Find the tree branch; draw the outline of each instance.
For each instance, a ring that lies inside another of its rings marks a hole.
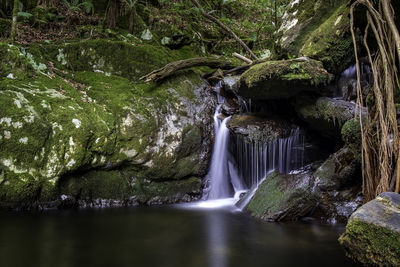
[[[257,57],[247,45],[234,33],[231,29],[224,25],[221,21],[209,14],[205,11],[197,0],[191,0],[195,6],[199,9],[203,16],[217,24],[221,27],[233,37],[246,51],[250,54],[252,59],[256,60],[258,59]]]
[[[159,81],[164,79],[170,76],[179,70],[192,67],[201,66],[206,66],[216,68],[227,69],[232,68],[231,62],[215,58],[205,57],[200,58],[193,58],[172,62],[166,65],[162,69],[155,70],[139,79],[146,82],[155,81]]]

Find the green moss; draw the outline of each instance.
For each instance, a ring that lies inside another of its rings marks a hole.
[[[346,232],[339,238],[339,242],[345,247],[347,251],[351,251],[351,253],[347,253],[347,255],[356,261],[366,265],[387,266],[400,266],[400,257],[398,252],[400,251],[400,234],[381,227],[366,223],[357,218],[353,218],[348,223],[346,227]]]
[[[361,162],[361,126],[359,120],[360,119],[352,119],[348,121],[343,125],[341,132],[342,139],[345,143],[352,151],[356,157],[359,162]]]
[[[80,42],[72,42],[64,46],[54,45],[47,48],[49,53],[58,68],[67,68],[74,71],[98,71],[108,74],[112,74],[124,77],[132,80],[136,80],[140,77],[148,73],[165,65],[170,62],[194,56],[194,54],[187,49],[177,50],[171,50],[165,47],[159,46],[136,44],[120,41],[115,41],[100,39],[92,40]]]
[[[303,186],[296,186],[296,179],[309,179],[306,177],[280,174],[275,172],[268,176],[266,180],[260,185],[251,201],[246,209],[253,216],[266,220],[295,220],[299,217],[304,216],[314,207],[317,201],[317,197],[311,191],[307,182],[298,182]]]
[[[143,195],[143,187],[148,179],[155,179],[160,182],[172,179],[186,179],[199,174],[199,159],[195,153],[201,149],[202,133],[193,120],[197,111],[196,107],[198,99],[196,87],[203,85],[197,69],[182,71],[158,84],[136,82],[136,77],[161,65],[161,58],[166,62],[172,59],[190,56],[190,49],[184,48],[179,51],[171,51],[165,47],[137,46],[125,43],[95,40],[91,42],[74,43],[70,46],[76,48],[82,47],[91,53],[77,56],[77,63],[70,61],[72,50],[69,46],[44,44],[30,46],[25,49],[14,47],[12,52],[5,50],[7,54],[16,54],[35,75],[14,80],[10,79],[0,79],[0,167],[8,172],[0,183],[16,185],[11,192],[26,188],[18,180],[26,175],[41,181],[37,187],[41,190],[39,196],[46,201],[54,200],[60,192],[55,192],[55,182],[68,176],[72,173],[87,173],[81,182],[71,182],[71,191],[75,187],[87,188],[86,195],[107,198],[123,191],[123,196],[132,195]],[[121,188],[115,173],[99,173],[99,177],[87,171],[100,167],[115,168],[125,163],[132,164],[137,167],[131,176],[121,176],[123,181],[136,177],[141,180],[129,190]],[[107,66],[115,70],[110,73],[93,72],[93,65],[84,60],[91,60],[93,55],[99,65],[98,54],[105,60],[100,62],[106,70]],[[57,68],[51,68],[47,74],[34,71],[33,66],[48,61],[52,61]],[[114,52],[119,48],[125,50],[117,55],[126,57],[119,62],[112,54],[100,54]],[[128,68],[136,67],[128,64],[140,65],[142,73],[131,74]],[[5,201],[18,193],[2,193]],[[148,65],[148,71],[143,63],[154,62],[159,65]],[[121,70],[125,63],[129,65],[126,70]],[[177,125],[176,121],[186,121]],[[105,191],[108,186],[111,191]],[[5,189],[0,192],[11,191]],[[95,184],[100,186],[97,190]]]
[[[0,184],[0,207],[2,203],[6,203],[7,206],[28,206],[37,201],[46,201],[50,199],[54,199],[54,186],[50,184],[47,180],[36,179],[29,174],[23,174],[17,175],[9,171],[4,170],[2,173],[3,177],[3,181]]]
[[[353,57],[353,45],[349,27],[350,24],[349,19],[349,8],[346,3],[335,11],[330,18],[329,18],[323,23],[308,37],[300,51],[301,54],[321,61],[324,63],[324,67],[330,72],[337,74],[341,73],[351,62]]]
[[[312,60],[306,60],[296,59],[294,60],[268,61],[254,66],[242,74],[239,83],[239,94],[245,97],[262,99],[285,98],[293,96],[302,91],[316,90],[320,87],[326,85],[332,81],[333,76],[326,71],[322,66],[322,63]]]
[[[99,198],[106,199],[123,199],[135,194],[134,193],[129,180],[122,176],[119,171],[106,171],[99,170],[88,172],[82,175],[78,175],[71,177],[66,177],[59,183],[59,195],[63,194],[70,195],[84,199],[94,200]]]
[[[21,79],[33,76],[34,70],[31,65],[27,59],[20,51],[17,46],[15,46],[0,42],[0,80],[6,77],[11,74],[15,78]]]
[[[289,7],[286,11],[290,14],[297,13],[294,17],[298,20],[297,25],[282,35],[288,39],[294,38],[290,43],[283,42],[283,47],[278,47],[278,51],[282,57],[288,54],[297,56],[311,34],[321,26],[326,20],[330,18],[337,9],[348,2],[347,0],[328,1],[317,0],[319,1],[305,0],[299,3]]]

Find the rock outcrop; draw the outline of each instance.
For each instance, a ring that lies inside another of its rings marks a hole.
[[[0,72],[0,166],[1,173],[0,190],[0,201],[3,206],[16,207],[54,201],[64,194],[77,200],[85,200],[87,204],[96,199],[112,199],[124,202],[134,195],[139,203],[173,202],[184,199],[189,200],[200,194],[201,178],[206,172],[210,145],[211,119],[214,106],[214,99],[206,85],[194,71],[186,71],[159,85],[137,83],[137,77],[173,58],[178,59],[183,56],[177,51],[169,53],[167,48],[139,46],[104,40],[97,40],[58,46],[49,45],[45,54],[41,47],[23,48],[2,44],[0,51],[7,56],[2,58]],[[8,66],[6,60],[16,63]]]
[[[277,44],[280,49],[280,54],[285,55],[306,56],[323,62],[325,68],[331,73],[338,74],[342,72],[351,62],[354,51],[350,32],[349,11],[349,0],[333,1],[292,0],[288,5],[285,13],[283,17],[283,22],[277,33],[280,37]]]
[[[400,266],[400,194],[392,193],[387,192],[380,195],[375,199],[367,203],[357,210],[351,217],[346,227],[346,231],[339,239],[340,243],[345,249],[348,256],[354,260],[366,266]]]
[[[275,61],[268,61],[254,66],[242,74],[236,86],[237,93],[244,98],[253,98],[259,100],[264,100],[286,98],[294,96],[303,91],[316,91],[320,88],[330,83],[333,78],[334,77],[325,70],[320,62],[306,58],[297,58],[299,59]]]
[[[323,97],[317,98],[305,95],[301,95],[303,96],[296,98],[295,105],[296,112],[301,119],[308,123],[310,127],[317,131],[324,136],[333,139],[340,139],[342,126],[349,120],[354,118],[356,109],[355,103],[333,98]]]

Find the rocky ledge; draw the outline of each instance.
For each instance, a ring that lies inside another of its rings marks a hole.
[[[298,58],[298,59],[274,61],[268,61],[254,66],[245,72],[235,86],[238,94],[245,98],[251,98],[261,100],[288,98],[294,96],[303,91],[316,91],[320,88],[330,83],[333,79],[333,75],[329,74],[323,67],[321,62],[305,58]]]

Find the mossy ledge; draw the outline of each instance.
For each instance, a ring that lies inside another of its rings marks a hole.
[[[333,76],[326,71],[322,66],[322,63],[317,61],[306,58],[300,58],[292,60],[270,61],[255,65],[244,73],[242,75],[236,86],[238,94],[246,98],[261,99],[267,100],[271,99],[288,98],[294,96],[303,91],[318,91],[318,89],[332,82]]]

